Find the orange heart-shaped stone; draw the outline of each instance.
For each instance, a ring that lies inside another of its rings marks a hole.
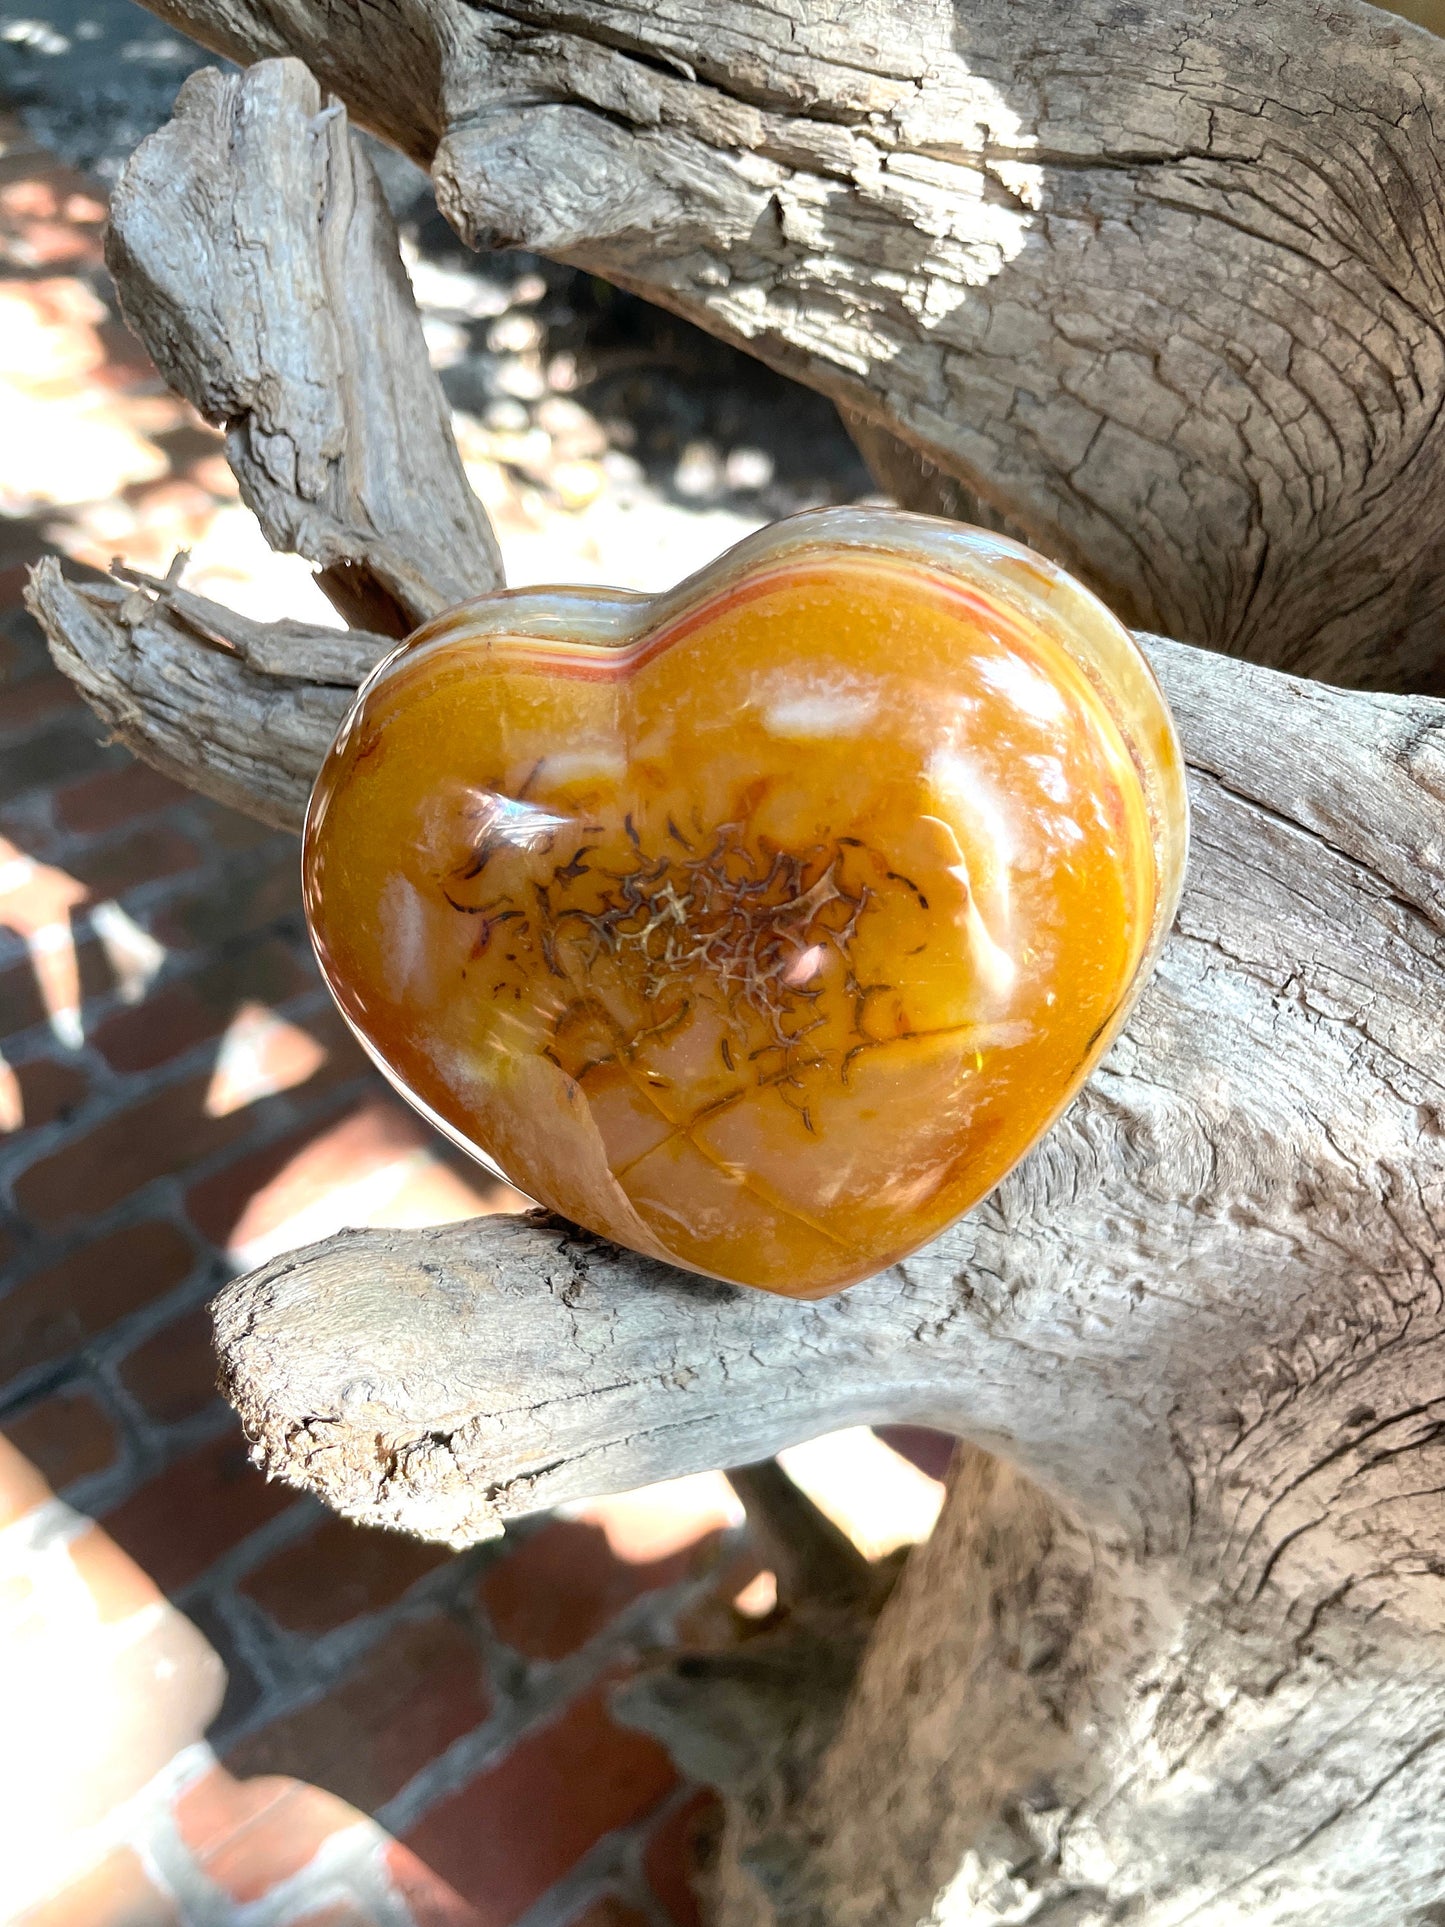
[[[930,1238],[989,1190],[1057,1116],[1119,1028],[1174,914],[1187,833],[1181,761],[1164,700],[1130,636],[1089,593],[1035,554],[981,531],[884,510],[804,515],[753,537],[677,590],[656,599],[573,588],[496,593],[437,618],[389,659],[363,689],[318,779],[305,836],[306,903],[320,963],[346,1017],[402,1092],[532,1198],[635,1249],[726,1279],[802,1296],[830,1291],[872,1273]]]

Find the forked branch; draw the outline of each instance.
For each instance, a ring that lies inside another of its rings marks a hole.
[[[1445,43],[1357,0],[1154,0],[1142,10],[1097,0],[1040,9],[1005,0],[856,0],[846,7],[689,0],[645,16],[622,0],[406,0],[358,11],[316,0],[155,0],[158,13],[236,58],[298,53],[362,123],[432,167],[441,206],[465,238],[564,257],[669,307],[828,393],[922,451],[1013,527],[1087,579],[1133,624],[1345,685],[1438,688],[1445,585],[1445,356],[1440,321],[1445,252],[1437,129],[1445,125]]]
[[[822,1639],[829,1686],[800,1706],[788,1653],[676,1678],[640,1709],[697,1762],[747,1754],[716,1891],[726,1927],[1050,1923],[1050,1927],[1422,1927],[1439,1913],[1445,1792],[1445,1614],[1437,1530],[1445,1451],[1445,705],[1345,693],[1151,640],[1192,765],[1194,859],[1176,933],[1128,1031],[1065,1119],[986,1204],[915,1258],[831,1301],[804,1305],[688,1278],[545,1219],[344,1235],[235,1281],[216,1305],[226,1379],[267,1468],[359,1518],[461,1543],[534,1506],[766,1453],[835,1424],[894,1416],[948,1424],[995,1454],[965,1453],[939,1530],[891,1599],[861,1662]],[[724,1],[650,21],[651,44],[606,0],[496,7],[410,0],[354,17],[316,0],[166,0],[231,52],[301,51],[380,128],[438,166],[457,219],[551,246],[670,301],[868,410],[1142,613],[1239,652],[1409,683],[1434,662],[1444,361],[1433,142],[1440,50],[1351,2],[1138,9],[897,6],[761,12]],[[233,421],[229,447],[270,530],[384,588],[389,619],[489,579],[485,543],[439,558],[414,488],[372,490],[370,458],[409,428],[345,324],[315,356],[298,289],[337,313],[344,275],[246,277],[171,242],[115,257],[136,325]],[[271,821],[294,824],[336,718],[383,637],[255,628],[169,585],[73,588],[48,564],[31,593],[61,662],[141,754]],[[379,222],[330,219],[358,186],[342,131],[293,67],[195,83],[169,141],[129,176],[131,235],[165,230],[170,171],[223,254],[244,242],[256,179],[277,181],[253,116],[280,109],[332,263]],[[196,317],[240,285],[264,312],[255,365]],[[341,444],[315,434],[314,375],[340,392]],[[433,447],[440,501],[453,501],[455,455]]]

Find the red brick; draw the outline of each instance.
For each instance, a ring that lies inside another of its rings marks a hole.
[[[138,1005],[115,1012],[94,1029],[92,1041],[113,1068],[123,1073],[133,1073],[155,1067],[218,1035],[226,1020],[207,1006],[188,981],[159,988]]]
[[[153,1885],[134,1852],[125,1847],[113,1853],[57,1895],[20,1916],[13,1927],[178,1927],[179,1916],[174,1902]]]
[[[463,1626],[440,1617],[401,1626],[371,1650],[332,1692],[248,1736],[229,1753],[226,1764],[237,1775],[284,1773],[315,1784],[367,1811],[375,1810],[456,1739],[480,1725],[491,1709],[478,1648]]]
[[[9,1037],[47,1021],[49,1012],[34,965],[27,960],[0,971],[0,1038]],[[86,939],[75,944],[74,953],[81,999],[103,995],[113,987],[114,975],[103,947],[96,940]]]
[[[553,1520],[486,1571],[480,1592],[498,1637],[532,1659],[557,1660],[585,1645],[631,1602],[647,1591],[676,1583],[693,1571],[707,1550],[696,1546],[647,1563],[630,1563],[615,1556],[601,1527],[578,1521]]]
[[[0,190],[0,253],[31,267],[66,265],[76,270],[84,266],[99,267],[101,258],[97,223],[104,217],[104,209],[84,184],[83,177],[66,170],[34,167],[22,178],[7,182]]]
[[[101,1623],[115,1624],[157,1603],[162,1596],[153,1581],[114,1541],[100,1526],[91,1525],[68,1545],[67,1551],[72,1564],[92,1597]]]
[[[121,323],[106,319],[96,325],[96,335],[104,352],[104,359],[92,374],[97,386],[123,393],[143,383],[154,388],[159,386],[154,365],[137,340]],[[136,490],[137,497],[157,488],[156,484],[139,484]]]
[[[240,1588],[286,1630],[318,1634],[395,1603],[413,1585],[452,1556],[443,1548],[398,1534],[363,1527],[330,1515],[307,1538],[289,1546],[246,1577]]]
[[[348,1224],[413,1225],[455,1221],[487,1212],[531,1208],[518,1192],[477,1172],[473,1183],[453,1169],[432,1130],[395,1099],[375,1097],[239,1159],[199,1183],[187,1194],[187,1208],[196,1226],[247,1265]],[[323,1090],[337,1068],[335,1056],[306,1084],[308,1098]],[[380,1080],[356,1057],[353,1067],[374,1091]]]
[[[0,734],[7,735],[25,730],[37,723],[53,718],[58,712],[77,706],[80,700],[74,685],[61,672],[35,674],[17,685],[0,688]]]
[[[595,1899],[568,1923],[566,1927],[650,1927],[647,1918],[639,1910],[623,1901],[615,1895],[608,1894]]]
[[[49,1226],[105,1209],[162,1175],[181,1174],[250,1130],[249,1114],[242,1110],[220,1118],[206,1117],[204,1107],[210,1074],[201,1074],[163,1090],[94,1126],[90,1131],[29,1166],[14,1183],[17,1208],[34,1222]]]
[[[310,1099],[336,1081],[334,1065],[330,1078],[327,1074],[332,1051],[321,1035],[333,1032],[324,1012],[299,1023],[272,1010],[265,1005],[251,1000],[235,1011],[216,1059],[207,1099],[208,1115],[224,1115],[265,1098],[304,1085]],[[337,1039],[348,1062],[349,1075],[355,1076],[360,1066],[357,1047],[347,1038]]]
[[[220,849],[231,852],[249,852],[269,844],[275,851],[283,867],[294,876],[296,844],[291,836],[210,798],[192,793],[190,806],[204,822],[212,841]]]
[[[196,1183],[186,1194],[185,1207],[189,1219],[198,1231],[218,1246],[225,1247],[233,1227],[239,1222],[252,1198],[280,1176],[328,1126],[330,1120],[321,1120],[289,1133],[235,1159],[216,1172]]]
[[[37,1058],[19,1065],[0,1068],[0,1136],[21,1128],[35,1128],[63,1119],[82,1101],[88,1089],[88,1079],[79,1067],[51,1058]]]
[[[702,1927],[702,1916],[695,1885],[696,1875],[709,1858],[721,1824],[721,1801],[711,1789],[701,1789],[669,1814],[653,1830],[644,1853],[644,1872],[652,1891],[678,1927]]]
[[[30,1459],[57,1492],[78,1479],[108,1466],[115,1458],[118,1440],[114,1426],[95,1399],[86,1394],[60,1393],[36,1404],[5,1422],[4,1431],[12,1444]]]
[[[266,866],[259,875],[225,878],[209,888],[182,896],[157,915],[152,926],[155,936],[170,949],[203,948],[207,950],[300,914],[299,866],[293,847],[287,860]]]
[[[149,882],[184,873],[199,866],[201,853],[190,839],[167,827],[158,826],[143,829],[72,858],[67,868],[99,898],[113,898]]]
[[[29,937],[48,926],[65,924],[90,897],[89,889],[66,869],[46,862],[42,856],[25,849],[8,836],[0,836],[0,859],[13,879],[0,894],[0,923],[22,937]],[[39,976],[41,963],[32,952],[31,965]]]
[[[337,1902],[288,1920],[287,1927],[381,1927],[375,1916],[351,1900]]]
[[[394,1888],[408,1907],[416,1927],[485,1927],[482,1917],[450,1887],[399,1842],[390,1842],[385,1853],[385,1864]]]
[[[231,1901],[242,1905],[261,1900],[272,1888],[305,1868],[325,1839],[358,1821],[358,1813],[319,1789],[279,1778],[240,1783],[218,1768],[187,1788],[176,1801],[174,1813],[178,1833],[205,1875]]]
[[[278,940],[256,946],[240,958],[225,959],[154,992],[139,1005],[115,1013],[96,1028],[92,1040],[114,1069],[128,1073],[149,1069],[223,1033],[241,1003],[251,998],[271,1005],[296,995],[312,981],[288,947]]]
[[[0,971],[0,1038],[7,1038],[45,1021],[49,1014],[29,958]]]
[[[16,1521],[53,1496],[49,1485],[27,1458],[0,1434],[0,1530]]]
[[[203,1872],[223,1893],[239,1904],[260,1900],[274,1886],[300,1872],[312,1859],[327,1838],[356,1823],[361,1816],[315,1787],[292,1784],[274,1806],[235,1834],[213,1854],[197,1856]]]
[[[339,1185],[352,1183],[428,1142],[427,1130],[397,1101],[376,1098],[340,1117],[321,1121],[242,1158],[193,1187],[186,1199],[187,1210],[196,1227],[218,1245],[247,1242],[282,1224]]]
[[[85,176],[46,155],[34,150],[23,175],[8,181],[0,193],[0,220],[7,224],[35,218],[58,219],[91,225],[104,221],[106,210],[103,203],[95,199]],[[89,236],[94,261],[99,261],[99,235]]]
[[[407,1837],[408,1846],[479,1909],[484,1927],[509,1927],[607,1833],[647,1814],[670,1791],[676,1776],[666,1753],[649,1737],[614,1723],[601,1685],[545,1726],[524,1736],[507,1754],[426,1815]]]
[[[0,763],[0,800],[10,802],[36,789],[49,788],[61,779],[80,776],[114,764],[112,753],[98,740],[98,724],[82,709],[54,712],[46,724],[10,742]]]
[[[891,1425],[872,1428],[883,1441],[929,1477],[940,1481],[946,1478],[957,1441],[953,1436],[930,1428],[908,1425]]]
[[[166,1593],[173,1593],[195,1580],[215,1559],[296,1500],[287,1487],[267,1482],[249,1462],[243,1440],[230,1433],[176,1463],[141,1488],[105,1517],[106,1529]]]
[[[435,1155],[418,1162],[373,1218],[375,1222],[398,1226],[427,1226],[456,1222],[482,1215],[525,1212],[534,1208],[533,1202],[492,1177],[479,1166],[438,1144]]]
[[[0,1303],[0,1382],[38,1365],[61,1357],[178,1284],[194,1266],[194,1252],[188,1241],[170,1224],[153,1220],[117,1231],[79,1247],[58,1263],[23,1280]]]
[[[195,1307],[161,1329],[128,1355],[121,1368],[121,1377],[127,1389],[140,1402],[149,1417],[161,1424],[175,1424],[207,1408],[217,1397],[217,1370],[210,1313],[203,1307]]]
[[[135,761],[120,768],[62,787],[52,801],[58,820],[66,829],[80,833],[97,833],[156,813],[188,798],[189,790],[142,762]]]
[[[0,667],[7,660],[18,674],[27,660],[48,661],[43,634],[23,606],[23,596],[29,580],[28,565],[39,559],[45,553],[43,542],[32,526],[14,531],[19,537],[18,543],[6,537],[5,553],[12,558],[0,571],[0,611],[6,612],[5,628],[13,647],[13,653],[0,660]],[[18,548],[20,560],[12,559]]]
[[[307,1079],[307,1097],[338,1087],[366,1074],[376,1075],[367,1057],[348,1026],[334,1006],[329,1004],[297,1021],[305,1031],[307,1038],[320,1045],[325,1054],[324,1061]],[[277,1074],[284,1074],[284,1066],[277,1064]]]
[[[253,1827],[281,1802],[290,1789],[290,1783],[283,1780],[239,1781],[225,1768],[214,1767],[182,1789],[173,1805],[173,1820],[186,1850],[198,1857],[215,1854],[240,1830]]]
[[[21,562],[11,561],[0,569],[0,609],[20,628],[35,628],[39,637],[39,624],[25,610],[21,604],[27,583],[31,577],[24,563],[32,563],[44,555],[44,547],[38,530],[23,530],[19,544]],[[6,136],[16,124],[10,116],[6,116]],[[13,544],[6,540],[6,555],[10,555]],[[11,625],[6,622],[0,629],[0,635]],[[9,659],[0,659],[1,670]],[[40,649],[44,649],[44,638],[40,638]]]

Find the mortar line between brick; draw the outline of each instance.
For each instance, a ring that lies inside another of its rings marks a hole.
[[[200,1251],[190,1271],[177,1284],[99,1331],[69,1352],[31,1367],[0,1385],[0,1419],[39,1398],[65,1389],[71,1382],[93,1377],[115,1394],[117,1367],[131,1351],[183,1312],[209,1300],[220,1287],[214,1256],[207,1249]],[[171,1216],[148,1216],[136,1222],[163,1222],[182,1230]],[[155,1430],[155,1423],[146,1416],[139,1422],[142,1429]],[[14,1281],[16,1289],[26,1283],[31,1271]],[[4,1316],[6,1297],[0,1295],[0,1317]],[[32,1268],[34,1273],[47,1268],[44,1262]],[[46,1263],[63,1262],[64,1253]],[[129,1405],[130,1393],[120,1394]]]
[[[114,1230],[151,1218],[172,1216],[198,1244],[208,1243],[186,1215],[183,1198],[189,1189],[241,1159],[334,1113],[339,1114],[360,1097],[377,1089],[376,1074],[368,1069],[318,1095],[309,1105],[301,1102],[297,1093],[279,1093],[259,1101],[255,1108],[273,1110],[269,1118],[258,1120],[254,1129],[186,1169],[184,1179],[172,1173],[158,1175],[103,1210],[75,1222],[67,1221],[55,1229],[54,1242],[43,1236],[18,1283],[29,1273]],[[26,1222],[25,1215],[15,1206],[11,1188],[9,1207],[17,1222]],[[210,1248],[223,1263],[229,1262],[225,1252],[212,1244]],[[234,1264],[227,1275],[236,1275]]]
[[[399,1837],[408,1833],[435,1805],[463,1788],[492,1762],[500,1760],[521,1740],[544,1726],[618,1670],[618,1663],[633,1658],[637,1651],[633,1619],[625,1612],[617,1616],[599,1636],[562,1661],[549,1664],[524,1664],[520,1669],[520,1688],[504,1694],[499,1666],[489,1667],[498,1701],[488,1719],[459,1737],[414,1774],[411,1779],[377,1810],[377,1818]],[[700,1582],[689,1580],[666,1590],[684,1595],[696,1592]],[[518,1656],[490,1635],[496,1655],[515,1661]],[[681,1596],[672,1610],[681,1610],[689,1601]]]
[[[198,1575],[175,1590],[174,1602],[183,1613],[186,1609],[186,1601],[205,1592],[212,1593],[221,1587],[234,1588],[237,1580],[266,1559],[299,1539],[324,1516],[320,1502],[308,1493],[297,1492],[292,1503],[273,1517],[265,1521],[224,1552]],[[218,1429],[217,1437],[223,1436],[235,1422],[228,1410],[224,1416],[231,1423]]]
[[[375,1811],[378,1821],[398,1837],[404,1836],[439,1802],[462,1789],[488,1765],[501,1760],[519,1740],[560,1713],[582,1689],[574,1688],[534,1701],[500,1701],[486,1720],[448,1745]]]
[[[76,905],[68,926],[78,941],[88,938],[99,940],[100,933],[93,928],[93,912],[102,902],[119,901],[129,914],[143,918],[166,906],[171,898],[203,894],[221,884],[242,885],[252,871],[258,874],[266,867],[259,859],[261,853],[247,853],[252,860],[237,864],[233,853],[212,848],[194,868],[146,880],[120,892],[116,898],[100,898]],[[28,941],[5,926],[0,926],[0,969],[29,959]],[[71,855],[91,854],[72,850]]]
[[[93,1131],[139,1104],[194,1079],[201,1066],[201,1052],[218,1050],[220,1039],[195,1047],[195,1063],[189,1053],[164,1065],[129,1075],[110,1071],[103,1058],[98,1058],[102,1088],[94,1103],[83,1102],[71,1118],[16,1134],[23,1140],[8,1154],[0,1153],[0,1182],[13,1194],[15,1179],[56,1152],[81,1141]],[[259,1148],[275,1120],[259,1121],[254,1130],[187,1168],[185,1182],[188,1186],[248,1150]],[[258,1111],[285,1103],[304,1104],[304,1084],[257,1098],[250,1107]],[[335,1092],[369,1087],[377,1075],[368,1068],[344,1084],[332,1087],[315,1101],[318,1111]],[[166,1173],[147,1182],[155,1184],[174,1174]],[[127,1196],[134,1197],[149,1187],[144,1184]]]
[[[217,946],[214,951],[167,949],[166,959],[139,999],[128,996],[120,986],[83,996],[78,1012],[81,1029],[79,1046],[57,1036],[54,1019],[46,1015],[0,1039],[0,1047],[16,1063],[59,1051],[65,1058],[95,1048],[90,1040],[111,1018],[142,1007],[152,996],[196,978],[218,962],[243,963],[248,953],[275,942],[290,950],[301,969],[314,972],[314,962],[302,931],[289,919],[268,923],[235,944]],[[34,963],[27,944],[17,962],[0,963],[0,969],[10,970]],[[312,998],[321,989],[318,1006],[325,1006],[324,987],[318,985],[296,994],[297,998]],[[77,947],[93,939],[82,933],[77,938]],[[96,1060],[110,1068],[105,1058]],[[127,1074],[111,1071],[113,1077]]]
[[[111,992],[100,998],[88,998],[83,1002],[84,1040],[79,1046],[59,1046],[47,1019],[0,1039],[0,1057],[17,1069],[38,1059],[56,1058],[65,1063],[93,1065],[96,1083],[110,1090],[124,1090],[127,1102],[162,1087],[181,1071],[192,1073],[203,1065],[206,1054],[218,1052],[226,1032],[201,1040],[173,1057],[133,1072],[115,1068],[92,1040],[99,1027],[113,1016],[142,1010],[152,997],[201,975],[214,960],[203,957],[191,970],[156,975],[142,999],[130,1000]],[[299,1023],[316,1014],[325,1014],[333,1006],[329,993],[319,981],[267,1007],[278,1017]],[[37,1127],[22,1125],[25,1133]]]
[[[698,1788],[686,1782],[644,1814],[604,1835],[514,1923],[511,1927],[568,1927],[586,1904],[610,1890],[641,1912],[650,1927],[677,1927],[677,1923],[652,1892],[642,1867],[649,1836],[670,1814],[695,1796]]]

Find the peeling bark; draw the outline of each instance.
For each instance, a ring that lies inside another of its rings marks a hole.
[[[365,674],[396,645],[390,638],[357,631],[340,632],[292,622],[259,624],[169,583],[67,582],[53,557],[36,565],[26,591],[26,603],[47,636],[54,659],[118,739],[167,775],[273,826],[300,831],[315,773]]]

